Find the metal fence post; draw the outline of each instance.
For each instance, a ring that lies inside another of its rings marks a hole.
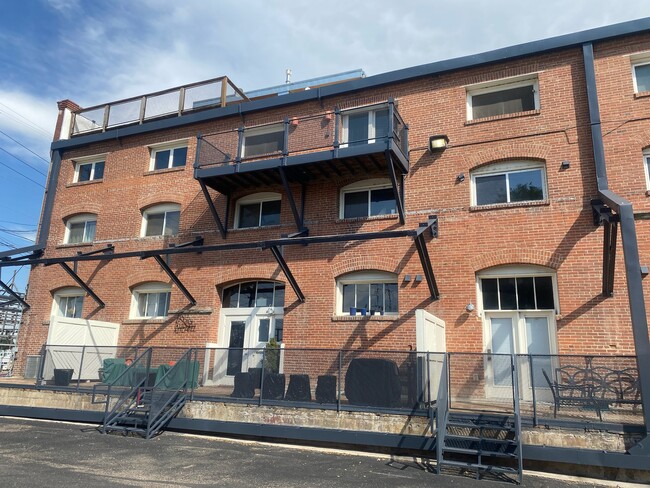
[[[36,378],[35,386],[42,386],[43,382],[44,382],[43,378],[46,359],[47,351],[46,345],[44,344],[41,349],[40,356],[40,362],[37,373]]]
[[[511,361],[511,382],[513,401],[513,412],[516,413],[516,404],[515,395],[517,394],[515,386],[515,376],[517,373],[516,368],[515,355],[511,353],[510,357]]]
[[[531,382],[532,395],[533,409],[533,425],[535,428],[538,424],[537,411],[536,392],[534,374],[534,356],[530,355],[528,356],[529,362]]]
[[[82,373],[84,360],[86,346],[82,346],[82,351],[80,361],[78,374],[77,381],[76,392],[78,392],[79,391],[81,374]]]
[[[261,372],[260,387],[259,406],[263,405],[262,404],[263,396],[263,390],[265,371],[265,359],[266,349],[265,347],[262,351],[262,365]]]
[[[387,132],[386,149],[390,149],[394,138],[394,115],[395,111],[394,106],[394,99],[389,97],[388,103],[389,107]]]
[[[338,383],[337,404],[337,412],[340,412],[341,404],[341,383],[342,361],[342,352],[343,351],[339,350],[338,373]]]
[[[336,106],[335,111],[335,117],[334,140],[333,144],[334,152],[334,158],[338,157],[338,153],[340,145],[340,135],[341,117],[341,113],[340,109]]]

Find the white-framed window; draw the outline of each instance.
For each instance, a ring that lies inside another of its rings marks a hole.
[[[235,228],[249,228],[276,225],[280,224],[281,206],[281,194],[272,192],[262,192],[253,194],[240,198],[237,202],[235,210]]]
[[[394,315],[398,314],[398,293],[397,274],[379,271],[361,271],[346,274],[339,277],[336,282],[336,315],[349,315],[352,309],[358,311],[364,309],[369,313]]]
[[[130,318],[163,318],[168,315],[171,292],[171,286],[167,284],[159,282],[153,282],[140,285],[136,287],[132,290],[132,300]]]
[[[646,149],[643,153],[644,169],[646,181],[646,189],[650,191],[650,149]]]
[[[285,149],[284,138],[284,124],[273,124],[264,126],[245,129],[242,150],[242,158],[249,158],[280,153]]]
[[[478,84],[467,87],[467,120],[470,120],[540,109],[538,79],[536,75],[510,78]]]
[[[632,71],[632,75],[635,93],[640,93],[650,91],[650,53],[647,52],[631,56]]]
[[[64,243],[69,244],[86,243],[93,242],[95,238],[97,217],[95,214],[79,214],[74,216],[70,217],[65,220],[65,227]]]
[[[224,288],[222,295],[222,303],[224,308],[243,308],[268,307],[283,308],[285,297],[285,283],[266,281],[249,281],[235,284]]]
[[[102,180],[104,176],[105,160],[106,155],[97,155],[90,157],[86,157],[74,160],[74,171],[73,183],[90,181]]]
[[[141,237],[153,236],[175,235],[179,232],[180,210],[180,205],[172,203],[155,205],[144,210],[143,215]]]
[[[340,192],[340,209],[339,216],[341,219],[348,218],[357,218],[382,215],[391,215],[397,213],[396,204],[392,187],[389,179],[380,178],[359,181],[343,187]]]
[[[472,186],[472,205],[476,206],[496,204],[525,202],[530,201],[541,201],[547,199],[547,188],[545,167],[543,163],[534,161],[512,161],[514,162],[497,163],[480,168],[471,173]]]
[[[355,109],[342,112],[342,126],[341,143],[342,147],[366,144],[377,142],[377,139],[384,138],[388,135],[388,124],[389,110],[386,105]]]
[[[81,318],[82,316],[83,302],[85,294],[82,289],[74,287],[69,287],[58,290],[54,295],[52,311],[52,315],[60,317],[73,318]]]
[[[149,170],[152,171],[170,168],[185,166],[187,161],[187,141],[178,141],[150,147],[150,153],[151,153]]]

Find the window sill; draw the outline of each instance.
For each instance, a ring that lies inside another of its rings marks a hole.
[[[635,99],[646,98],[650,97],[650,91],[642,91],[644,92],[639,92],[634,94],[634,97]]]
[[[185,170],[186,166],[178,166],[180,167],[175,167],[162,169],[146,171],[143,176],[147,176],[160,174],[173,173],[183,171]]]
[[[398,214],[387,214],[385,215],[380,215],[364,217],[340,218],[335,221],[337,223],[342,223],[363,222],[367,221],[388,220],[395,220],[399,218]]]
[[[61,243],[55,246],[55,249],[65,249],[70,248],[85,247],[89,247],[93,246],[94,242],[84,242],[80,243]]]
[[[98,179],[86,181],[78,182],[74,182],[66,184],[66,188],[86,186],[94,184],[103,183],[103,177],[102,179]]]
[[[347,315],[334,315],[330,318],[332,322],[357,322],[376,321],[391,322],[399,319],[399,314],[394,314],[392,315],[372,315],[374,316],[366,315],[353,315],[355,316]]]
[[[520,208],[532,207],[545,206],[550,206],[550,200],[542,200],[540,201],[519,202],[513,203],[506,203],[486,205],[474,206],[470,206],[469,209],[470,212],[478,212],[482,211],[503,209]]]
[[[187,309],[168,310],[168,316],[172,315],[176,315],[180,316],[185,315],[207,315],[212,314],[213,310],[212,308],[191,308]]]
[[[260,226],[253,227],[235,228],[230,228],[229,227],[228,232],[237,232],[252,231],[261,230],[272,229],[281,228],[283,224],[272,224],[274,225]]]
[[[169,317],[165,317],[155,318],[132,318],[122,321],[122,324],[128,325],[131,324],[140,324],[144,325],[149,324],[160,324],[164,323],[169,320]]]
[[[541,112],[541,110],[537,109],[533,110],[508,114],[486,117],[475,119],[465,121],[465,126],[500,120],[523,117],[539,115]]]

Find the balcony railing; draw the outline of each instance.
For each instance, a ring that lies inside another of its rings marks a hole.
[[[116,127],[143,122],[157,118],[175,115],[179,116],[192,111],[209,107],[219,106],[223,107],[230,103],[235,103],[248,100],[247,96],[225,76],[222,77],[169,89],[162,91],[87,108],[74,112],[71,122],[71,136],[88,133],[104,131]]]
[[[333,153],[333,157],[344,156],[346,149],[371,144],[381,152],[383,148],[394,149],[408,162],[408,127],[397,110],[393,101],[389,101],[365,107],[369,112],[384,108],[388,110],[387,126],[383,134],[372,134],[366,138],[353,140],[344,135],[344,120],[347,115],[346,111],[336,110],[298,117],[288,117],[282,120],[252,127],[240,127],[225,131],[200,136],[195,164],[195,168],[236,165],[254,161],[290,158],[295,156],[326,151]]]

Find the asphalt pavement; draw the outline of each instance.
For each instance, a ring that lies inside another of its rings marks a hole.
[[[479,481],[460,476],[436,475],[428,464],[413,458],[363,454],[244,441],[166,432],[152,440],[129,436],[101,434],[94,426],[78,424],[0,417],[0,487],[203,487],[248,488],[267,487],[282,488],[340,487],[371,488],[392,487],[483,488],[509,486],[491,481]],[[601,485],[590,480],[576,481],[547,476],[541,477],[525,473],[523,486],[527,488],[585,487]]]

